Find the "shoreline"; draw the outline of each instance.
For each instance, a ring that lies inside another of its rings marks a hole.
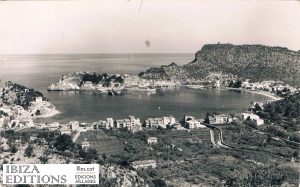
[[[263,91],[255,91],[239,88],[232,88],[228,87],[224,87],[222,88],[218,88],[221,90],[238,90],[251,93],[257,94],[270,98],[270,101],[277,101],[282,99],[282,98],[271,93]]]
[[[45,114],[34,117],[37,119],[44,118],[49,118],[54,116],[58,114],[59,114],[61,113],[57,110],[56,109],[52,110],[52,111]]]

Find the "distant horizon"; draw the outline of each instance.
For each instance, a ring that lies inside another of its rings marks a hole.
[[[122,53],[115,52],[111,52],[107,53],[103,52],[95,53],[90,53],[86,52],[88,53],[19,53],[1,54],[0,52],[0,56],[3,55],[83,55],[88,54],[86,55],[99,54],[121,54],[119,55],[125,54],[123,55],[130,54],[161,54],[194,54],[196,53],[180,52],[148,52],[150,53],[142,52],[137,52],[133,53],[121,52]]]
[[[6,55],[72,55],[79,54],[77,55],[94,54],[133,54],[194,54],[198,51],[201,50],[204,45],[217,45],[218,43],[207,43],[208,44],[203,44],[197,51],[193,52],[93,52],[75,53],[77,52],[69,53],[0,53],[1,56]],[[300,49],[296,49],[296,50],[288,48],[289,47],[283,46],[277,46],[279,45],[271,46],[263,44],[242,44],[224,43],[220,43],[218,44],[228,44],[236,46],[249,45],[255,46],[257,45],[269,47],[275,47],[286,48],[291,51],[297,52],[300,51]]]

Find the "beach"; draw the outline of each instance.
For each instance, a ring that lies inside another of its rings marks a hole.
[[[228,87],[224,88],[218,88],[221,90],[238,90],[251,93],[257,94],[270,98],[270,101],[277,101],[282,99],[282,98],[276,95],[269,92],[261,91],[256,91],[250,90],[239,88],[233,88]]]
[[[57,110],[55,109],[52,109],[52,110],[48,112],[45,114],[37,116],[36,118],[49,118],[54,116],[58,114],[59,114],[61,113]]]

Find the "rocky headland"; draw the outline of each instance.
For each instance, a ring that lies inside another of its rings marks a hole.
[[[110,88],[118,89],[122,89],[122,87],[124,83],[124,77],[118,74],[100,74],[93,72],[75,72],[77,73],[72,73],[65,75],[64,74],[57,84],[52,83],[48,88],[49,91],[61,91],[80,90],[89,91],[98,90],[103,92],[107,92]]]
[[[189,79],[199,80],[204,79],[214,73],[225,75],[229,77],[236,77],[240,79],[250,79],[254,81],[271,80],[280,80],[297,84],[300,79],[300,53],[286,48],[278,47],[272,47],[261,45],[244,45],[222,44],[206,44],[195,55],[195,59],[191,62],[183,66],[179,66],[174,63],[167,66],[155,67],[140,73],[139,76],[148,79],[180,80],[183,81]]]
[[[163,81],[151,79],[146,79],[139,77],[135,75],[131,75],[123,74],[125,75],[115,74],[111,74],[103,73],[105,74],[100,74],[93,72],[77,72],[75,73],[71,73],[66,75],[62,75],[62,77],[58,83],[53,83],[48,87],[48,91],[93,91],[101,93],[105,93],[111,95],[116,95],[124,93],[125,91],[144,92],[156,92],[157,89],[165,88],[174,87],[178,84],[176,81],[169,81],[165,80]]]

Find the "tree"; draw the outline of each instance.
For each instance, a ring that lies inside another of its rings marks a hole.
[[[242,85],[242,81],[240,80],[236,80],[238,81],[231,81],[229,85],[229,87],[238,88],[240,88]]]
[[[294,141],[300,143],[300,136],[296,134],[292,134],[289,138],[289,140]]]
[[[33,149],[32,145],[30,145],[25,149],[24,153],[26,158],[27,157],[31,157],[33,153]]]
[[[11,152],[13,153],[17,153],[18,151],[17,147],[15,146],[17,145],[12,145]]]
[[[263,110],[261,106],[257,103],[256,103],[254,107],[254,111],[257,112],[258,111],[262,111]]]
[[[280,172],[277,168],[264,166],[258,166],[254,168],[251,168],[250,184],[248,185],[253,186],[280,186],[283,182],[285,178],[286,177],[284,172]]]
[[[48,156],[44,156],[46,155],[39,157],[39,161],[40,160],[42,164],[46,164],[47,163],[49,159]]]
[[[153,183],[155,187],[166,187],[167,186],[165,181],[162,179],[153,179],[152,182]]]
[[[54,145],[58,151],[73,150],[74,146],[74,144],[71,136],[67,135],[68,134],[65,134],[61,135],[57,137],[55,142]]]
[[[107,156],[104,152],[102,155],[103,160],[106,160]]]
[[[250,127],[257,129],[257,126],[255,122],[248,117],[244,122],[244,123]]]
[[[85,150],[81,149],[79,152],[79,154],[85,161],[90,162],[93,160],[98,158],[98,155],[96,150],[94,149],[89,149]]]
[[[41,115],[41,111],[39,110],[37,110],[35,114],[36,115]]]
[[[29,134],[24,132],[21,134],[21,143],[23,144],[29,142],[30,138]]]

